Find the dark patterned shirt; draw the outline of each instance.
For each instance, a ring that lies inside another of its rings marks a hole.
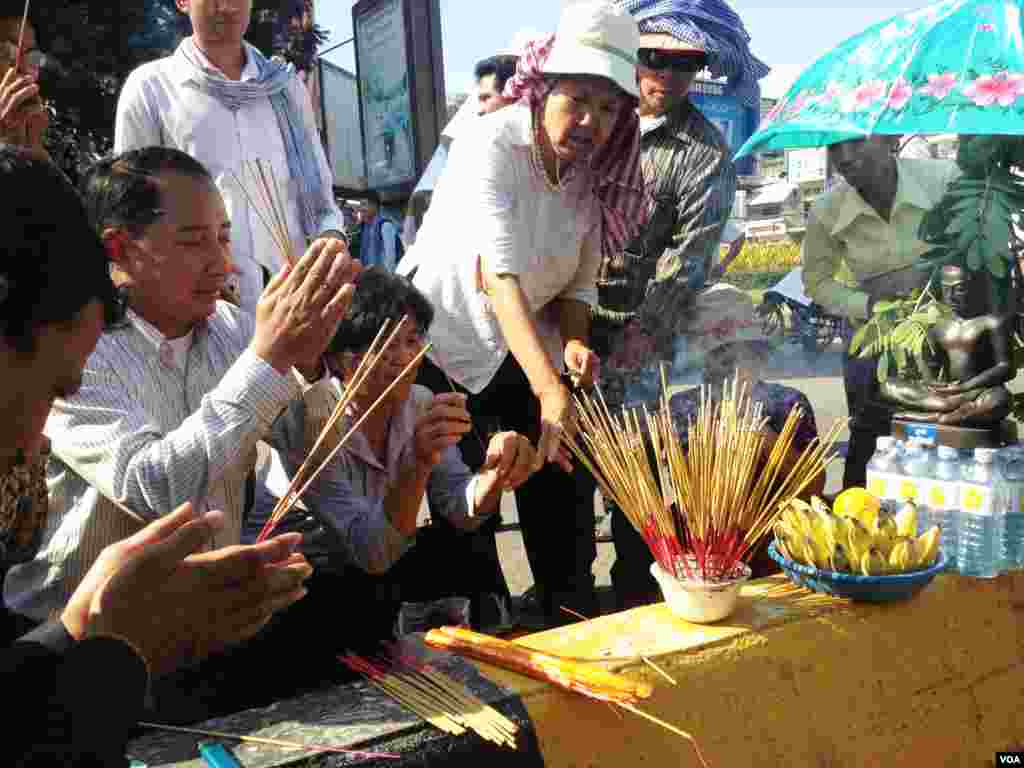
[[[803,414],[794,434],[793,448],[798,451],[803,451],[818,435],[813,409],[807,397],[797,389],[783,385],[758,381],[753,386],[750,397],[754,402],[763,404],[763,416],[768,419],[768,426],[777,433],[781,432],[791,410],[795,407],[801,407]],[[685,449],[688,443],[688,424],[690,420],[696,421],[699,411],[701,399],[700,386],[671,396],[669,405],[675,425]]]
[[[732,210],[736,187],[736,175],[729,146],[719,130],[687,100],[673,112],[642,127],[641,160],[644,178],[654,199],[654,208],[642,234],[627,246],[624,253],[603,262],[598,278],[599,306],[594,309],[596,332],[610,341],[611,334],[635,316],[647,332],[662,339],[685,331],[684,309],[692,295],[703,287],[718,247],[722,230]]]

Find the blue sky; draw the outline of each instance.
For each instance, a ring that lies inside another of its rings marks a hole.
[[[911,2],[864,0],[856,4],[850,0],[839,4],[825,0],[802,2],[794,0],[734,0],[733,5],[741,16],[752,38],[752,50],[774,70],[761,84],[764,95],[779,97],[803,68],[850,36],[881,20],[926,5],[926,0]],[[472,88],[472,70],[475,62],[508,46],[521,30],[554,31],[563,3],[558,0],[441,0],[442,29],[447,93],[451,95]],[[317,0],[318,22],[332,33],[328,46],[351,37],[351,0]],[[327,60],[354,71],[354,56],[350,44],[328,55]]]

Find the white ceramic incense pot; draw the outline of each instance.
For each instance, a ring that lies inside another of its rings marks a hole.
[[[662,569],[658,563],[653,562],[650,570],[660,587],[670,610],[673,614],[687,621],[695,623],[712,623],[728,617],[735,610],[741,586],[751,577],[751,569],[745,563],[740,563],[737,568],[737,574],[732,578],[710,581],[695,579],[678,579]]]

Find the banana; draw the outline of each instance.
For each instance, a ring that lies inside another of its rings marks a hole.
[[[851,559],[851,563],[860,564],[862,560],[868,553],[872,546],[872,538],[869,532],[859,519],[851,517],[846,519],[847,529],[847,533],[848,553]]]
[[[777,520],[773,526],[773,531],[777,549],[782,556],[790,560],[794,560],[789,547],[788,543],[791,537],[788,531],[781,520]]]
[[[799,500],[795,500],[783,509],[780,519],[786,529],[792,536],[799,535],[805,535],[810,532],[810,524],[807,516],[794,502]]]
[[[909,572],[915,569],[918,557],[917,552],[918,548],[914,539],[909,537],[898,537],[893,546],[888,562],[890,571],[896,573],[904,573]]]
[[[930,528],[916,540],[917,552],[916,567],[922,569],[927,568],[932,566],[937,558],[939,547],[941,532],[939,526],[935,525]]]
[[[898,512],[895,519],[898,535],[912,537],[917,535],[918,518],[918,510],[916,504],[912,501],[907,501]]]
[[[884,558],[878,549],[872,547],[862,557],[860,562],[861,566],[861,571],[864,575],[871,576],[884,575],[887,569],[887,564]]]
[[[830,564],[831,570],[835,572],[848,573],[852,572],[851,564],[847,554],[847,551],[843,544],[836,542],[833,549],[832,555],[830,559]]]
[[[834,544],[838,540],[839,520],[827,507],[822,511],[818,511],[817,521],[821,528],[824,536]]]
[[[804,537],[812,555],[812,561],[810,564],[820,569],[828,569],[831,552],[821,537]]]
[[[899,528],[894,515],[884,512],[879,514],[872,532],[875,536],[885,537],[892,539],[899,535]]]
[[[817,496],[812,496],[810,505],[813,511],[819,515],[827,516],[832,514],[831,510],[825,501]]]
[[[798,561],[806,565],[813,567],[818,567],[817,555],[813,541],[807,536],[802,536],[795,540],[793,544],[795,552]]]
[[[883,512],[877,519],[875,528],[872,532],[872,543],[881,553],[888,560],[894,545],[895,541],[898,536],[898,531],[896,523],[892,515]]]

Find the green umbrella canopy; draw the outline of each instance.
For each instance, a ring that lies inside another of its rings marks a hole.
[[[818,60],[800,76],[754,134],[737,152],[736,159],[760,152],[823,146],[876,134],[945,134],[1024,135],[1024,33],[1021,0],[942,0],[914,12],[896,16],[854,36]]]

